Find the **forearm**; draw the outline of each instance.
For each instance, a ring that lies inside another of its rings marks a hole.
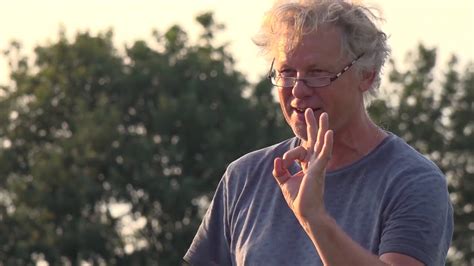
[[[376,256],[372,254],[350,238],[337,224],[333,218],[328,215],[323,215],[319,217],[311,219],[309,219],[305,222],[301,222],[304,229],[311,239],[321,259],[325,265],[388,265],[383,262]]]

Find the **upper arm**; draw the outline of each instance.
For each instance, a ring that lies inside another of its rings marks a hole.
[[[424,266],[425,264],[414,258],[403,254],[390,252],[391,253],[385,253],[380,256],[380,260],[390,265],[396,266],[400,265],[407,266]]]
[[[380,258],[389,263],[396,265],[437,265],[444,265],[447,252],[451,240],[453,228],[453,218],[452,207],[449,198],[445,181],[441,177],[432,175],[432,173],[425,173],[417,175],[414,179],[406,175],[404,178],[410,180],[400,185],[392,196],[394,204],[387,210],[382,227],[381,238],[379,249]],[[409,264],[404,262],[400,263],[399,261],[414,260]],[[417,262],[422,264],[411,264]]]
[[[217,189],[200,226],[183,260],[190,265],[227,265],[231,264],[231,259],[229,245],[229,230],[226,218],[227,212],[225,180],[223,178],[219,184]]]

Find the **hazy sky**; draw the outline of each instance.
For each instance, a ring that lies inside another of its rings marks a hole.
[[[213,10],[218,21],[223,22],[228,27],[219,39],[231,41],[231,51],[238,61],[238,68],[254,80],[266,71],[268,64],[264,59],[258,56],[258,49],[253,45],[251,38],[257,31],[263,14],[272,4],[272,0],[180,0],[169,1],[159,0],[83,0],[79,1],[51,0],[15,0],[0,0],[0,49],[4,50],[11,39],[17,39],[23,43],[26,51],[31,51],[35,45],[48,43],[57,39],[60,24],[64,26],[68,36],[73,36],[76,31],[88,29],[94,33],[113,27],[115,34],[115,41],[121,48],[123,43],[130,43],[138,39],[150,40],[152,29],[165,30],[173,24],[181,24],[192,36],[198,29],[194,20],[196,14],[209,10]],[[392,47],[393,55],[397,61],[403,61],[405,53],[416,48],[417,43],[422,42],[429,47],[438,47],[442,66],[450,53],[456,53],[463,63],[474,59],[474,0],[368,0],[364,2],[377,6],[381,9],[386,20],[382,27],[390,37],[389,42]],[[0,58],[0,84],[6,82],[8,70],[5,59]]]

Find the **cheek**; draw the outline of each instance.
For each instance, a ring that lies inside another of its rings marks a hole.
[[[281,107],[286,109],[289,104],[290,104],[291,98],[291,91],[289,94],[288,90],[284,90],[280,88],[278,90],[278,96]]]
[[[330,126],[332,128],[337,128],[340,124],[345,122],[351,116],[358,112],[357,108],[359,100],[359,92],[356,88],[348,86],[343,87],[331,88],[333,90],[326,91],[320,95],[325,109],[329,116]]]
[[[340,116],[340,112],[342,112],[345,108],[345,104],[341,96],[342,91],[338,90],[336,89],[338,88],[329,88],[331,89],[325,91],[321,91],[318,95],[318,99],[324,110],[324,111],[328,113],[330,122],[331,124],[331,120],[335,119]]]
[[[278,90],[278,95],[280,106],[281,109],[286,121],[289,123],[290,121],[289,113],[291,111],[289,106],[291,101],[291,91],[289,94],[287,91],[280,88]]]

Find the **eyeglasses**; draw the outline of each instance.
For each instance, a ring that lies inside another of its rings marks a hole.
[[[329,76],[322,76],[301,78],[291,77],[287,77],[281,76],[281,73],[277,73],[277,71],[273,69],[273,64],[274,66],[275,59],[273,59],[267,78],[269,79],[274,86],[286,88],[290,88],[295,86],[297,81],[302,81],[307,87],[314,88],[318,88],[328,86],[332,82],[336,80],[344,73],[349,70],[351,66],[355,64],[364,54],[363,52],[340,71],[340,72],[332,76],[328,75]]]

